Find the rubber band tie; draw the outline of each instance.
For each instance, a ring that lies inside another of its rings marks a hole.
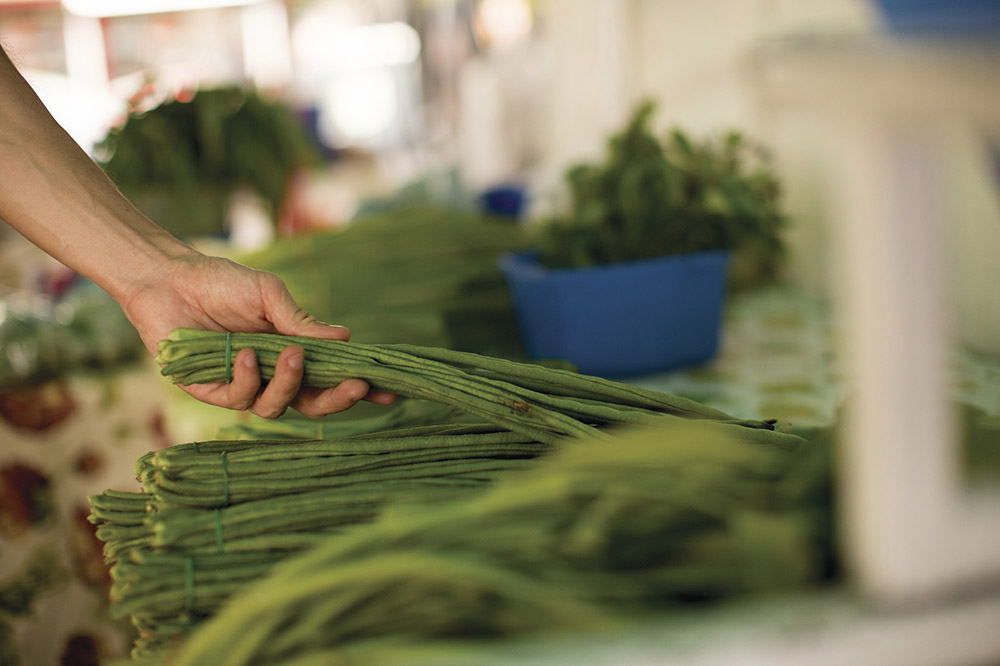
[[[217,551],[220,553],[224,552],[224,545],[222,531],[222,523],[221,510],[217,507],[215,510],[216,539]]]
[[[232,379],[232,363],[231,359],[232,347],[231,342],[232,336],[232,332],[227,332],[226,337],[225,365],[226,373],[226,383],[230,383]]]
[[[194,569],[194,561],[192,557],[188,556],[185,561],[185,576],[186,598],[186,611],[189,613],[193,611],[195,590]]]
[[[198,454],[200,453],[198,446],[198,442],[194,441],[196,442],[192,442],[192,446],[195,453]]]

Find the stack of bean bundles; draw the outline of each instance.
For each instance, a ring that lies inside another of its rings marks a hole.
[[[180,384],[226,381],[237,350],[253,347],[264,379],[272,377],[278,353],[290,343],[306,349],[304,384],[319,387],[333,386],[348,378],[364,378],[374,389],[451,406],[479,421],[397,428],[328,440],[241,440],[188,443],[149,453],[135,463],[141,492],[108,491],[92,498],[92,514],[112,572],[112,613],[131,617],[138,631],[132,654],[146,657],[183,641],[189,633],[224,608],[232,596],[264,577],[282,560],[350,534],[396,507],[451,506],[471,501],[497,481],[529,470],[555,451],[585,443],[612,451],[616,445],[619,428],[697,422],[754,449],[794,451],[803,443],[799,437],[774,430],[774,423],[739,419],[682,398],[564,370],[437,348],[356,343],[258,334],[229,334],[179,329],[161,344],[159,358],[165,376]]]

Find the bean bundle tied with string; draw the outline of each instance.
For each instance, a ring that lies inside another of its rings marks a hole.
[[[107,562],[112,564],[111,611],[117,617],[129,615],[140,632],[133,651],[136,656],[164,647],[213,614],[235,592],[267,572],[277,562],[351,526],[372,521],[389,505],[429,505],[474,494],[503,474],[524,469],[533,460],[554,447],[493,426],[457,424],[396,429],[333,440],[229,441],[191,442],[148,453],[136,461],[136,474],[143,492],[107,491],[91,498],[90,521],[96,524]]]
[[[763,431],[763,438],[780,438],[771,422],[736,419],[723,412],[680,397],[565,370],[445,349],[398,344],[366,344],[267,334],[230,334],[177,328],[159,347],[157,361],[163,365],[162,374],[183,385],[227,381],[231,374],[232,357],[242,348],[254,348],[263,380],[271,380],[279,352],[292,343],[305,349],[304,386],[331,387],[353,377],[367,381],[372,389],[451,405],[510,431],[517,432],[546,443],[554,443],[564,437],[607,437],[601,430],[602,426],[646,424],[670,417],[705,419]]]

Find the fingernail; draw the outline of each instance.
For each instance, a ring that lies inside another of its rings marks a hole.
[[[303,355],[295,354],[289,357],[288,362],[288,366],[292,369],[297,370],[303,368]]]
[[[242,359],[242,363],[244,367],[251,368],[256,365],[256,359],[254,354],[245,354]]]

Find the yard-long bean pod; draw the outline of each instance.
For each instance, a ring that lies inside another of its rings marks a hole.
[[[332,364],[315,360],[307,353],[303,381],[306,386],[326,387],[334,386],[347,379],[360,378],[368,382],[374,390],[385,391],[408,397],[430,400],[458,407],[464,411],[511,430],[551,443],[566,435],[601,437],[598,431],[560,413],[519,400],[498,390],[486,381],[472,382],[460,376],[437,378],[373,363],[356,362]],[[184,367],[168,363],[163,369],[164,374],[184,384],[220,382],[226,379],[226,355],[223,350],[199,355],[196,359],[203,367],[195,367],[193,362]],[[258,363],[263,380],[271,380],[278,352],[256,350]],[[242,349],[243,341],[233,343],[233,350]]]
[[[750,420],[738,420],[723,412],[685,398],[606,379],[537,364],[512,361],[473,353],[441,348],[401,344],[361,345],[356,343],[330,345],[328,341],[311,338],[289,338],[285,344],[292,342],[300,345],[319,360],[334,362],[358,355],[370,360],[416,371],[428,369],[442,370],[441,366],[486,378],[501,380],[508,386],[512,385],[555,396],[585,398],[623,406],[639,407],[685,417],[737,422],[752,427],[773,429],[770,423]],[[275,344],[274,336],[263,334],[240,334],[255,349],[280,351],[284,344]],[[178,339],[190,340],[204,332],[188,330],[177,334]],[[190,354],[205,353],[213,349],[212,345],[192,345]],[[166,353],[160,361],[165,363],[171,356]],[[420,361],[433,361],[429,365]]]
[[[764,421],[742,420],[690,400],[595,377],[590,377],[559,369],[492,358],[465,352],[405,345],[371,345],[266,334],[227,334],[179,328],[160,344],[158,358],[163,374],[180,383],[224,381],[227,362],[226,349],[254,348],[264,378],[272,377],[277,354],[288,344],[300,344],[307,353],[303,382],[313,386],[331,386],[353,376],[366,380],[376,389],[451,405],[506,428],[550,443],[562,437],[601,436],[598,426],[647,422],[654,413],[708,420],[772,432],[773,424]]]
[[[254,442],[254,447],[226,451],[230,473],[238,473],[245,464],[247,473],[275,470],[273,463],[286,461],[307,460],[314,462],[322,459],[361,455],[386,455],[433,450],[455,450],[462,449],[486,452],[493,450],[505,450],[511,446],[521,446],[536,450],[551,448],[514,433],[503,431],[428,436],[351,438],[333,441],[327,440],[314,440],[263,442]],[[183,450],[178,447],[170,447],[153,453],[150,459],[155,469],[171,473],[199,467],[219,468],[218,454],[191,455],[191,449]]]

